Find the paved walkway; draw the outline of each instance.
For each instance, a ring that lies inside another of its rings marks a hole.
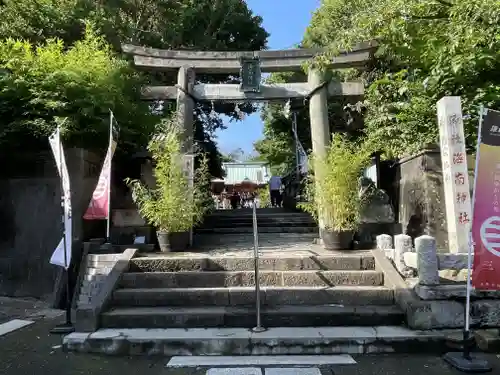
[[[57,323],[57,319],[43,318],[31,325],[0,337],[0,375],[29,375],[40,374],[63,375],[135,375],[139,374],[184,375],[239,375],[233,368],[229,368],[223,373],[205,368],[166,368],[170,358],[146,358],[110,357],[64,353],[60,350],[61,337],[49,334],[48,331]],[[321,367],[309,367],[309,370],[296,368],[292,371],[266,372],[257,375],[393,375],[455,375],[461,373],[449,368],[438,356],[404,355],[352,356],[357,364],[341,366]],[[493,373],[500,373],[500,358],[496,355],[487,355],[494,368]],[[239,374],[251,375],[246,371]]]

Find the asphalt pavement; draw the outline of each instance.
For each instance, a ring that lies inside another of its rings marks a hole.
[[[49,334],[50,329],[61,320],[61,312],[46,310],[40,311],[27,309],[10,309],[10,314],[0,302],[1,318],[0,324],[9,318],[26,319],[34,320],[33,324],[4,335],[0,336],[0,375],[38,375],[42,374],[59,375],[146,375],[150,374],[171,375],[205,375],[208,368],[165,368],[169,358],[165,357],[148,358],[144,357],[115,357],[96,355],[65,353],[61,349],[62,336]],[[367,355],[353,356],[357,364],[344,366],[324,367],[320,368],[322,375],[456,375],[461,373],[451,368],[438,356],[413,354],[409,355],[392,355]],[[493,374],[500,374],[500,355],[489,354],[485,356],[493,367]]]

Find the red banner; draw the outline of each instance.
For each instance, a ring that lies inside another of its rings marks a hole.
[[[472,274],[472,284],[474,288],[485,290],[500,290],[500,166],[500,111],[486,110],[481,125],[479,143],[477,148],[474,193],[472,231],[472,237],[474,248],[474,258]]]
[[[83,217],[85,220],[96,220],[107,219],[109,214],[109,202],[111,174],[111,162],[116,146],[116,142],[112,141],[106,155],[101,173],[96,187],[94,191],[88,208]]]

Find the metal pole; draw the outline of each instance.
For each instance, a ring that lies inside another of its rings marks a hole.
[[[472,255],[474,251],[474,244],[472,236],[472,226],[469,235],[469,246],[467,260],[467,273],[465,315],[465,324],[463,336],[464,343],[463,344],[463,354],[464,358],[469,359],[471,358],[470,353],[471,348],[470,321],[470,301],[472,285],[471,284]],[[476,149],[475,168],[472,203],[472,216],[474,219],[474,208],[476,196],[477,174],[480,157],[480,149],[484,111],[485,111],[483,105],[481,105],[479,111],[479,117],[478,136]]]
[[[251,330],[254,332],[263,332],[267,330],[262,326],[261,321],[261,310],[260,291],[259,268],[259,263],[258,240],[257,220],[256,211],[256,203],[254,199],[253,204],[253,222],[254,244],[254,256],[255,278],[255,282],[256,304],[256,326]]]
[[[74,332],[74,328],[72,322],[71,315],[70,274],[70,270],[67,251],[66,230],[65,220],[66,216],[66,198],[63,174],[64,169],[62,164],[63,158],[63,152],[60,133],[60,128],[58,127],[58,154],[59,159],[58,162],[59,166],[60,184],[61,203],[62,215],[62,226],[63,238],[62,240],[63,246],[66,281],[65,285],[66,293],[65,320],[64,324],[55,327],[49,332],[56,334],[68,334]]]
[[[300,181],[300,159],[299,142],[297,130],[297,112],[293,111],[293,130],[295,141],[295,147],[296,167],[296,177],[297,181]]]
[[[108,205],[107,209],[108,211],[106,229],[106,238],[108,243],[111,243],[110,234],[111,209],[111,186],[112,158],[111,151],[112,153],[113,130],[113,119],[114,117],[112,112],[110,109],[110,123],[109,138],[109,142],[108,151],[110,156],[109,161],[108,174],[109,172],[108,178],[107,185],[108,183],[107,195]]]

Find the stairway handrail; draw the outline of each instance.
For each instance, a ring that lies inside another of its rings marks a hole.
[[[259,270],[259,255],[258,232],[256,206],[256,202],[257,201],[253,200],[252,211],[253,226],[254,246],[254,275],[255,279],[256,311],[256,326],[252,329],[254,333],[255,332],[262,332],[266,330],[263,326],[262,328],[261,317],[260,283]]]

